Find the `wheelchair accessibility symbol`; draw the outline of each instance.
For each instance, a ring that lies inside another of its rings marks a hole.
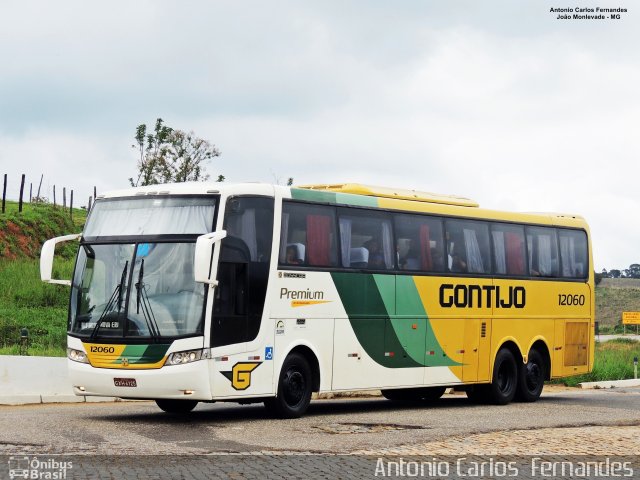
[[[266,347],[265,352],[265,360],[272,360],[273,358],[273,347]]]

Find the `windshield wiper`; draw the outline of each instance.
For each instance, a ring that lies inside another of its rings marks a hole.
[[[126,262],[122,272],[120,281],[112,293],[109,299],[90,336],[91,339],[94,339],[102,322],[107,317],[105,316],[110,312],[117,300],[117,311],[119,315],[122,309],[122,303],[124,292],[124,285],[128,268],[129,261]]]
[[[144,275],[144,257],[141,261],[138,277],[138,281],[135,285],[137,291],[136,306],[136,313],[139,315],[141,303],[142,305],[142,310],[144,318],[151,335],[156,342],[160,336],[160,332],[147,295],[144,289],[143,279]]]

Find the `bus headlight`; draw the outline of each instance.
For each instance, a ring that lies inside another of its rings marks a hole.
[[[70,360],[81,363],[89,363],[87,356],[85,352],[69,348],[67,350],[67,356]]]
[[[200,349],[196,350],[192,350],[179,352],[175,352],[169,355],[165,363],[166,366],[179,365],[194,362],[203,359],[209,358],[209,349]]]

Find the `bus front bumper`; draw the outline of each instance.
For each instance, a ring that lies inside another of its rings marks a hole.
[[[164,366],[158,369],[118,369],[96,368],[88,364],[68,360],[68,369],[74,392],[77,396],[102,396],[143,399],[161,399],[212,400],[208,361],[204,360],[181,365]]]

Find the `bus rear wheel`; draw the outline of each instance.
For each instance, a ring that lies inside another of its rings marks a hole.
[[[195,408],[199,401],[191,400],[179,400],[159,399],[155,401],[158,407],[162,410],[167,413],[176,414],[186,414],[190,412]]]
[[[447,387],[420,387],[422,388],[394,389],[385,389],[381,390],[382,395],[388,400],[404,402],[432,402],[438,400],[444,393]]]
[[[518,377],[518,382],[516,396],[516,400],[524,402],[534,402],[539,399],[544,386],[544,382],[546,377],[546,363],[542,355],[539,351],[534,349],[529,354],[527,363],[521,365]]]
[[[514,399],[518,386],[518,368],[514,357],[510,350],[502,348],[496,356],[494,364],[492,383],[487,386],[487,400],[491,403],[498,405],[505,405],[509,403]]]
[[[280,418],[299,418],[305,413],[310,403],[312,391],[312,373],[308,362],[305,357],[297,353],[292,353],[285,360],[280,373],[278,384],[277,396],[273,398],[268,399],[264,402],[268,412]]]

